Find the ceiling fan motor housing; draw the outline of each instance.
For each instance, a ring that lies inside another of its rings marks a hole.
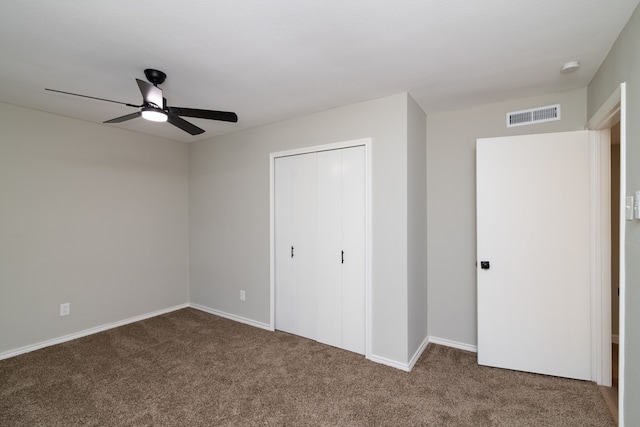
[[[162,84],[165,80],[167,76],[164,72],[158,70],[152,69],[145,69],[144,72],[146,77],[148,81],[157,86],[158,84]]]

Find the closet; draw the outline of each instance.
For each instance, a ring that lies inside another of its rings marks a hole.
[[[275,321],[277,329],[365,355],[365,194],[366,178],[364,145],[275,158],[274,166]]]

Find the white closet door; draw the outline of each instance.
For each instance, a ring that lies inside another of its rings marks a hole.
[[[317,226],[316,181],[316,158],[315,153],[302,155],[296,156],[293,190],[294,204],[293,222],[295,229],[295,238],[291,245],[294,249],[293,254],[294,274],[296,299],[295,303],[296,309],[296,334],[315,340],[316,334],[316,300],[317,278],[316,273],[317,253],[316,230]]]
[[[276,329],[313,339],[316,337],[316,290],[317,286],[316,269],[317,258],[316,253],[316,157],[314,153],[276,159],[275,174],[275,200],[276,206],[275,221],[276,269]]]
[[[366,217],[365,208],[365,150],[363,146],[342,149],[342,245],[344,252],[344,263],[342,263],[342,281],[343,285],[342,296],[342,348],[365,355],[365,221]]]
[[[276,329],[302,336],[365,355],[365,150],[363,146],[315,153],[276,158],[274,175],[275,193],[275,322]]]
[[[363,354],[365,353],[365,168],[364,147],[354,147],[345,149],[321,152],[317,154],[318,180],[318,318],[317,341]]]
[[[290,257],[290,249],[293,239],[293,191],[294,157],[281,157],[275,159],[274,176],[274,201],[276,208],[274,222],[275,236],[274,234],[276,287],[275,298],[275,325],[276,329],[295,334],[295,294],[293,261]]]
[[[318,179],[317,183],[318,211],[318,282],[317,341],[338,347],[342,347],[342,313],[343,307],[341,258],[342,254],[342,154],[341,150],[331,150],[317,153]]]

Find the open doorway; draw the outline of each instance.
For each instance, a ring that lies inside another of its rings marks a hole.
[[[611,172],[611,284],[611,336],[612,372],[612,387],[602,387],[603,393],[612,413],[617,422],[618,406],[619,374],[619,345],[620,327],[619,322],[620,300],[619,296],[620,276],[620,165],[620,123],[619,121],[610,128]]]
[[[621,83],[590,119],[587,129],[605,131],[609,136],[610,159],[611,211],[611,281],[610,297],[611,311],[611,322],[606,321],[608,328],[602,330],[602,334],[610,334],[611,340],[607,340],[612,345],[599,347],[604,361],[609,356],[610,365],[597,365],[611,373],[611,385],[605,382],[600,384],[610,386],[600,388],[614,418],[618,422],[620,414],[624,414],[625,398],[624,387],[625,359],[624,355],[625,341],[625,284],[626,280],[624,251],[625,243],[625,219],[622,207],[623,197],[626,193],[626,187],[624,179],[626,175],[626,83]]]

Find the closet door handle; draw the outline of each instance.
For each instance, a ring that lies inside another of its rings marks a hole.
[[[341,263],[344,264],[344,252],[342,249],[341,254]]]
[[[295,247],[291,246],[291,258],[295,257],[294,256],[294,248]]]

